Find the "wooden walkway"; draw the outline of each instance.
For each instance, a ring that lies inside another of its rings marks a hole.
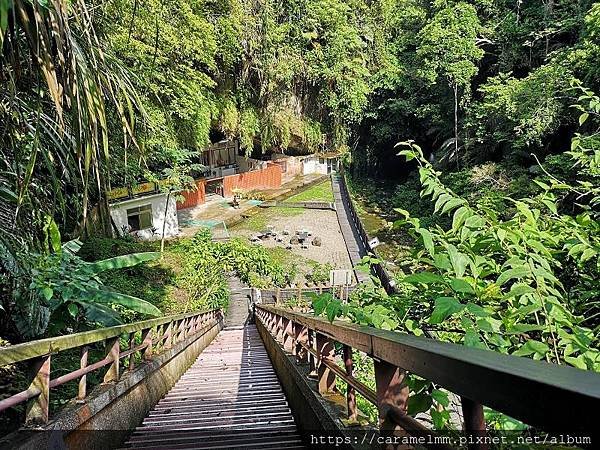
[[[225,322],[226,326],[167,394],[154,408],[130,437],[126,444],[128,448],[145,449],[230,449],[234,448],[255,449],[304,449],[286,399],[255,325],[248,323],[247,287],[235,278],[230,278],[229,283],[232,294]]]
[[[202,353],[193,365],[180,379],[171,390],[155,407],[130,437],[126,446],[130,448],[143,449],[229,449],[235,448],[254,449],[304,449],[284,394],[259,335],[254,325],[225,328]]]
[[[367,255],[368,253],[361,239],[356,225],[353,221],[349,204],[352,200],[346,196],[341,186],[339,176],[335,175],[332,178],[332,185],[334,198],[334,202],[339,223],[352,265],[354,267],[361,262],[362,257]],[[368,274],[355,269],[354,271],[356,279],[359,283],[370,280]]]

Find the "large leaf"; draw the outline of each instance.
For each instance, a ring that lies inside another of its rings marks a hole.
[[[435,253],[433,241],[431,233],[426,229],[424,228],[420,228],[417,230],[421,235],[423,239],[424,246],[431,256],[432,257],[434,257]]]
[[[106,305],[93,303],[83,303],[82,305],[85,311],[86,318],[89,322],[93,322],[100,323],[105,326],[114,326],[122,324],[120,316],[117,311],[115,311]]]
[[[437,274],[429,272],[421,272],[409,275],[403,278],[402,281],[407,283],[416,284],[426,284],[439,283],[444,281],[443,277]]]
[[[518,356],[526,356],[533,355],[534,359],[541,359],[549,350],[548,345],[542,342],[534,340],[528,340],[520,349],[513,353],[513,355]]]
[[[515,267],[507,270],[500,274],[496,282],[497,286],[501,286],[508,281],[515,278],[519,279],[531,275],[530,269],[526,264],[521,266]]]
[[[435,306],[431,316],[428,322],[432,324],[437,324],[443,322],[447,318],[456,313],[461,311],[465,306],[452,297],[440,297],[435,300]]]
[[[119,256],[95,262],[87,264],[87,269],[91,269],[92,272],[96,273],[100,273],[105,271],[130,267],[137,265],[143,262],[151,261],[159,259],[161,255],[159,252],[145,252],[141,253],[137,253]]]
[[[94,303],[113,304],[118,304],[136,312],[152,316],[160,316],[162,313],[157,307],[146,301],[139,298],[111,291],[101,291],[99,290],[94,293],[93,298]]]

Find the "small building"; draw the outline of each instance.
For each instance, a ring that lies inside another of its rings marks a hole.
[[[340,158],[339,153],[331,152],[330,153],[316,154],[305,157],[302,161],[303,163],[303,175],[312,174],[320,174],[327,175],[339,170]]]
[[[150,194],[118,201],[111,203],[109,207],[112,221],[114,226],[118,231],[118,235],[130,234],[140,239],[147,240],[160,239],[162,235],[163,226],[166,217],[165,237],[173,237],[179,235],[179,227],[177,215],[176,200],[172,195],[167,206],[167,194],[161,193]]]

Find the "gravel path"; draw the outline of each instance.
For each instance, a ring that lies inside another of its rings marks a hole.
[[[318,210],[304,209],[300,214],[289,216],[275,216],[269,218],[268,225],[273,226],[277,234],[288,229],[290,236],[283,236],[284,240],[281,244],[272,238],[262,241],[261,245],[268,247],[285,247],[292,235],[298,230],[306,229],[313,235],[309,238],[319,237],[322,243],[320,247],[309,244],[307,249],[303,249],[298,245],[293,245],[291,252],[304,258],[313,260],[323,264],[328,263],[339,269],[348,269],[352,267],[335,211],[327,210]],[[240,225],[230,230],[231,236],[238,236],[253,237],[260,233],[244,228],[244,224]]]

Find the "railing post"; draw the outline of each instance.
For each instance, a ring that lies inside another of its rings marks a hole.
[[[170,349],[171,347],[172,341],[172,337],[173,323],[169,322],[166,328],[166,330],[164,334],[163,348],[166,349]]]
[[[465,397],[461,397],[461,401],[464,423],[464,431],[466,434],[475,437],[469,442],[473,442],[468,445],[469,450],[487,450],[488,445],[484,443],[479,443],[477,438],[485,435],[486,428],[483,409],[482,405]]]
[[[77,401],[83,402],[87,394],[87,375],[85,374],[80,377],[78,386],[78,390]],[[89,351],[89,346],[84,346],[81,350],[80,364],[80,368],[83,369],[87,367]]]
[[[335,375],[323,362],[324,359],[328,359],[333,360],[335,348],[333,342],[325,335],[318,333],[316,334],[317,351],[319,356],[318,375],[318,390],[321,394],[334,391],[335,385]]]
[[[309,368],[309,372],[308,376],[311,378],[317,378],[317,363],[316,358],[314,354],[308,351]],[[308,345],[310,349],[317,351],[317,348],[315,340],[313,331],[307,328],[308,340]]]
[[[47,424],[49,417],[49,399],[50,373],[51,355],[46,355],[35,359],[32,366],[33,379],[30,385],[30,389],[36,389],[40,391],[39,395],[29,400],[26,410],[26,424],[31,425]]]
[[[347,390],[346,394],[347,404],[348,419],[353,420],[353,421],[357,419],[358,414],[355,389],[352,385],[347,384]],[[343,345],[343,356],[345,369],[348,376],[352,377],[353,373],[353,361],[352,348],[347,345]]]
[[[118,381],[119,375],[119,367],[120,341],[119,337],[114,337],[116,338],[107,339],[106,344],[106,356],[112,358],[112,363],[110,364],[103,381],[105,383],[109,383]]]
[[[128,365],[128,369],[129,371],[133,371],[135,367],[135,352],[132,352],[129,357]],[[132,351],[135,347],[135,332],[131,332],[129,335],[129,350]]]
[[[152,359],[153,348],[152,333],[152,328],[147,328],[149,329],[142,330],[141,340],[142,338],[142,344],[146,346],[143,355],[143,359],[147,361]]]
[[[283,343],[283,347],[286,352],[292,353],[295,346],[293,341],[294,339],[294,322],[286,318],[284,322]]]
[[[374,360],[375,377],[376,385],[377,403],[379,414],[380,429],[382,433],[390,435],[397,431],[401,435],[407,435],[404,430],[388,418],[388,411],[390,406],[398,408],[403,414],[407,414],[409,389],[405,382],[406,372],[402,369],[384,361]]]

